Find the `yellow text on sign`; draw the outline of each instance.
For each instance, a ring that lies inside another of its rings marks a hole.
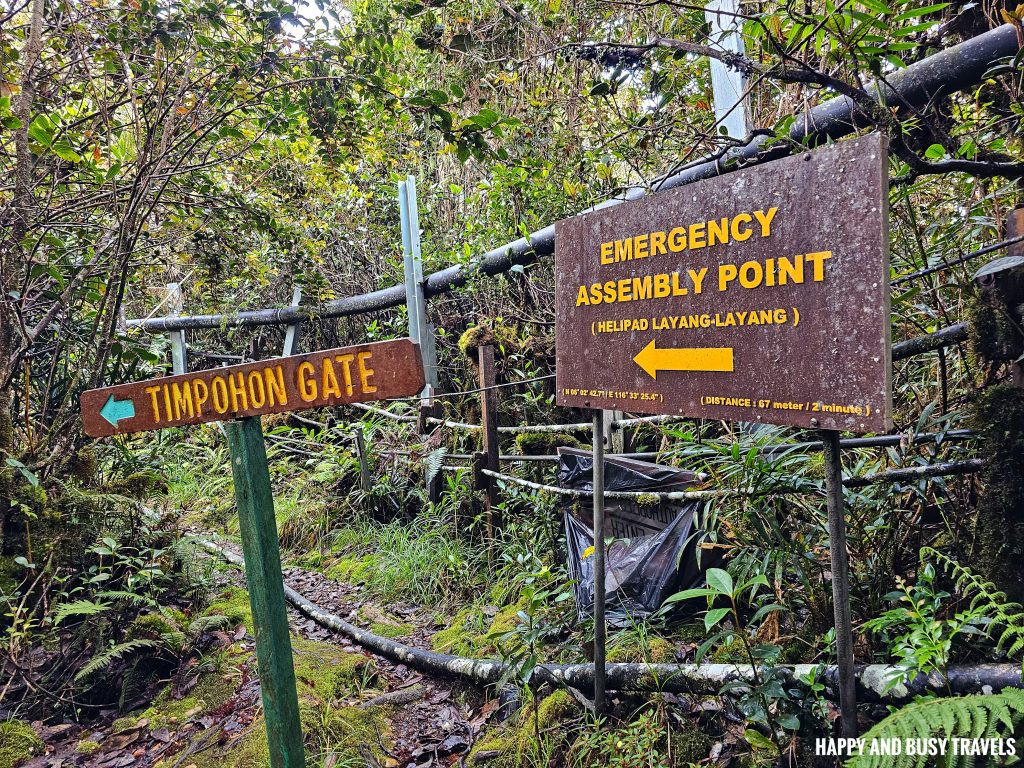
[[[289,391],[297,392],[304,404],[338,398],[372,394],[378,390],[372,382],[374,371],[370,364],[372,352],[364,351],[358,353],[337,355],[314,362],[304,361],[295,368],[294,381],[286,381],[284,367],[279,363],[248,371],[202,376],[168,384],[158,382],[144,389],[149,396],[155,424],[168,423],[212,413],[222,415],[289,404]]]

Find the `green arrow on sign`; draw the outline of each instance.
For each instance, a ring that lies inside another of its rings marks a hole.
[[[135,417],[135,410],[133,400],[117,400],[112,393],[100,411],[100,415],[107,421],[116,428],[120,420]]]

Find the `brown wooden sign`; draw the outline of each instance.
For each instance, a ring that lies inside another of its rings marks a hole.
[[[756,422],[862,432],[891,428],[891,385],[887,208],[887,145],[877,134],[689,185],[638,201],[574,217],[556,224],[557,401],[559,405]]]
[[[93,437],[99,437],[251,416],[418,395],[424,386],[424,375],[419,350],[408,338],[322,351],[91,390],[81,396],[81,410],[86,433]]]

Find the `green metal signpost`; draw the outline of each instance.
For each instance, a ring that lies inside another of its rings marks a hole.
[[[230,456],[252,615],[271,768],[304,768],[304,751],[272,491],[260,414],[290,411],[418,395],[424,387],[424,372],[418,348],[406,338],[173,376],[88,391],[81,396],[81,411],[86,432],[95,438],[214,421],[223,422]]]

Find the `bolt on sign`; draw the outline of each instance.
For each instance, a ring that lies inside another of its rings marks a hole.
[[[556,226],[556,397],[558,405],[865,432],[891,428],[891,383],[887,209],[887,143],[882,136],[874,134],[561,221]]]
[[[418,347],[406,338],[357,346],[322,351],[91,390],[83,393],[81,400],[82,417],[87,435],[98,437],[259,415],[417,395],[423,388],[423,372]]]

